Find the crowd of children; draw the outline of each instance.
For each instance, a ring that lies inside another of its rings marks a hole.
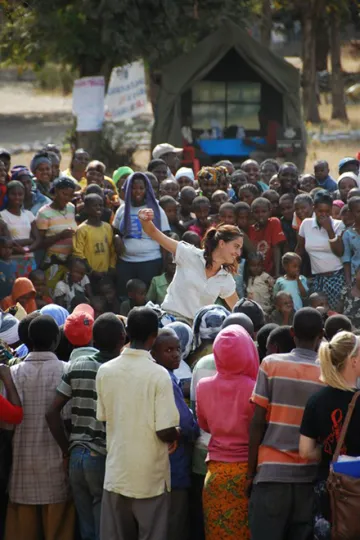
[[[196,176],[191,168],[180,167],[180,150],[166,143],[156,146],[146,172],[120,166],[110,178],[103,163],[93,160],[83,148],[75,151],[68,169],[60,173],[62,155],[52,143],[34,156],[29,167],[12,163],[10,153],[0,148],[0,388],[0,539],[10,540],[137,540],[204,540],[251,539],[330,539],[331,515],[328,501],[324,503],[325,482],[337,439],[330,439],[337,410],[337,434],[360,373],[360,184],[358,159],[350,157],[340,160],[337,180],[333,179],[326,161],[316,161],[313,170],[301,175],[294,164],[269,159],[260,164],[249,158],[236,169],[229,160],[201,168]],[[217,247],[238,238],[236,264],[218,263],[235,285],[207,306],[213,275],[199,276],[209,265],[205,255],[218,230],[236,236],[217,240]],[[186,266],[192,266],[176,292],[185,299],[203,286],[195,314],[182,312],[169,299],[169,289]],[[157,231],[168,237],[169,251],[164,251],[143,222],[148,211]],[[347,448],[350,455],[360,455],[360,439],[352,426]],[[312,460],[315,452],[310,440],[328,444],[317,456],[321,474]],[[200,281],[195,289],[186,278]],[[5,422],[16,425],[13,434]],[[206,258],[198,265],[198,254]]]

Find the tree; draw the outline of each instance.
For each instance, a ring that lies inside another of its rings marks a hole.
[[[332,100],[332,118],[347,122],[348,120],[345,101],[345,93],[344,82],[341,63],[341,48],[340,29],[342,12],[341,7],[341,3],[333,3],[330,7],[329,11],[330,27],[330,38],[331,66],[332,76],[331,80]]]
[[[272,19],[271,0],[262,0],[261,11],[261,21],[260,25],[261,43],[265,46],[270,47],[271,41]]]

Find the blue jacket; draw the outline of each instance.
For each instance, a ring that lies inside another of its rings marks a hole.
[[[330,192],[333,192],[337,190],[338,189],[338,185],[336,181],[329,175],[328,176],[322,183],[318,182],[318,187],[320,187]]]
[[[169,371],[170,376],[172,381],[175,401],[180,417],[180,427],[182,431],[182,435],[178,442],[178,446],[175,452],[170,455],[171,477],[171,485],[172,489],[185,489],[190,487],[191,481],[190,477],[191,473],[192,443],[198,438],[200,433],[198,424],[194,417],[192,412],[187,405],[184,399],[183,394],[177,379],[173,373]]]

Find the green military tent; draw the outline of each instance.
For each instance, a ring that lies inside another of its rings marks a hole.
[[[160,143],[167,142],[180,147],[183,141],[181,129],[184,124],[183,96],[197,83],[207,78],[230,54],[232,59],[229,70],[229,62],[225,68],[229,81],[235,73],[238,80],[243,72],[251,72],[257,80],[262,82],[267,94],[273,92],[281,103],[281,111],[279,121],[284,129],[290,127],[301,131],[302,143],[305,148],[305,130],[302,119],[300,96],[300,75],[298,70],[290,64],[254,39],[244,30],[229,20],[225,20],[219,29],[199,43],[192,51],[179,57],[174,60],[162,70],[160,88],[155,110],[155,121],[152,140],[153,146]],[[271,99],[267,106],[271,108]]]

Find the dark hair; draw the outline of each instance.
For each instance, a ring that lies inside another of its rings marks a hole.
[[[161,165],[163,165],[167,166],[164,160],[162,159],[154,159],[150,161],[148,165],[148,171],[151,172],[158,166]]]
[[[158,335],[158,316],[151,308],[145,307],[134,307],[129,313],[127,321],[127,331],[130,341],[138,341],[144,343],[149,337]]]
[[[294,200],[294,204],[309,204],[311,207],[313,204],[313,200],[311,196],[307,194],[300,194],[296,196]]]
[[[157,186],[159,185],[159,182],[155,174],[154,174],[150,171],[145,171],[145,173],[144,173],[147,177],[152,185],[153,185],[153,182],[156,182]]]
[[[50,351],[56,348],[59,338],[59,328],[53,317],[46,315],[41,315],[32,320],[29,326],[28,334],[30,339],[33,344],[33,348],[39,351]]]
[[[340,210],[340,217],[342,217],[347,211],[351,212],[350,207],[349,209],[349,204],[344,204],[344,205]],[[360,203],[360,197],[357,197],[359,200]],[[351,199],[352,198],[350,198],[349,203]]]
[[[75,191],[76,187],[76,185],[74,181],[69,177],[65,176],[61,176],[54,180],[54,181],[51,188],[51,191],[65,189],[71,189]]]
[[[62,327],[59,327],[59,339],[58,344],[54,352],[59,359],[63,361],[68,362],[70,358],[71,354],[75,348],[70,342],[65,335],[64,330],[64,326],[60,326]]]
[[[286,193],[282,195],[281,196],[279,200],[279,204],[280,204],[286,200],[289,200],[294,204],[295,197],[293,193]]]
[[[201,240],[198,234],[193,231],[186,231],[183,235],[181,240],[197,247],[200,247],[201,243]]]
[[[260,361],[266,356],[267,352],[267,341],[270,334],[276,327],[277,329],[279,325],[278,325],[274,323],[269,323],[265,325],[258,331],[256,340],[257,340],[258,349]]]
[[[42,269],[38,268],[36,269],[31,271],[28,276],[28,280],[29,278],[31,282],[34,279],[40,278],[39,279],[45,278],[45,273]]]
[[[238,191],[239,193],[244,191],[248,191],[254,195],[255,197],[259,197],[260,195],[260,190],[256,185],[249,183],[247,183],[240,187]]]
[[[352,332],[353,328],[350,319],[344,315],[340,314],[336,314],[331,316],[326,320],[325,325],[325,336],[329,342],[337,333],[341,331],[345,331]]]
[[[270,198],[268,199],[269,195],[275,195],[277,197],[278,201],[280,200],[280,196],[277,191],[276,191],[272,189],[268,189],[262,194],[262,198],[265,198],[269,200],[271,202]]]
[[[11,180],[7,185],[7,192],[8,192],[14,189],[19,188],[23,191],[25,189],[23,184],[22,183],[22,182],[15,180]]]
[[[171,204],[176,206],[177,204],[176,200],[172,197],[168,195],[164,195],[166,196],[162,196],[159,200],[159,204],[164,210],[166,207],[166,206]]]
[[[75,296],[71,299],[70,304],[70,310],[68,310],[72,313],[77,306],[81,304],[86,304],[90,305],[89,299],[85,294],[78,292],[77,292]]]
[[[42,151],[55,153],[56,154],[60,157],[61,157],[61,152],[59,146],[53,143],[47,143],[43,149]]]
[[[226,202],[222,204],[221,205],[219,209],[219,215],[222,210],[230,210],[235,212],[234,205],[234,204],[230,202]]]
[[[295,337],[301,340],[309,341],[313,340],[321,335],[323,331],[323,320],[321,314],[317,310],[310,307],[306,307],[300,309],[296,312],[294,317],[293,326]]]
[[[317,291],[310,294],[309,298],[309,302],[310,302],[315,299],[320,298],[318,299],[323,299],[328,301],[328,297],[326,293],[322,291]]]
[[[90,193],[92,194],[87,194],[84,198],[84,205],[87,206],[88,206],[95,203],[95,202],[100,200],[102,202],[104,201],[103,197],[101,195],[94,193]]]
[[[283,266],[284,266],[289,263],[295,259],[299,261],[301,265],[302,260],[300,256],[297,253],[293,252],[286,252],[282,257],[281,261]]]
[[[33,347],[33,344],[29,336],[29,327],[32,321],[41,315],[38,311],[35,311],[25,316],[19,323],[18,330],[19,340],[24,344],[25,344],[29,351],[32,351]]]
[[[243,278],[245,285],[247,284],[250,276],[250,272],[249,265],[250,267],[250,262],[255,261],[260,261],[264,264],[264,255],[260,252],[256,251],[252,251],[247,254],[245,261],[245,263],[243,277]]]
[[[224,321],[222,324],[221,329],[225,328],[231,325],[237,325],[243,327],[248,333],[253,340],[254,338],[254,326],[252,321],[249,316],[244,313],[231,313]]]
[[[323,166],[321,165],[329,166],[328,162],[325,160],[321,159],[314,162],[314,168],[318,166]]]
[[[208,198],[204,196],[196,196],[192,202],[192,207],[193,209],[198,208],[202,205],[206,205],[205,204],[210,208],[210,202]]]
[[[353,198],[352,196],[348,202],[348,205],[347,205],[351,212],[355,205],[360,203],[360,196],[354,196]]]
[[[0,158],[4,157],[5,158],[9,160],[11,159],[11,154],[8,150],[4,148],[0,148]]]
[[[112,313],[104,313],[97,318],[93,327],[93,337],[94,343],[99,350],[109,351],[110,352],[120,345],[121,346],[125,343],[126,337],[126,333],[124,325],[118,317]]]
[[[292,335],[290,326],[284,325],[285,326],[280,326],[272,330],[268,336],[267,345],[276,345],[278,349],[278,353],[282,354],[291,352],[296,346]]]
[[[140,289],[146,288],[146,285],[142,280],[135,278],[128,280],[126,284],[126,290],[128,294],[131,293],[137,292]]]
[[[95,194],[100,196],[103,197],[104,195],[104,190],[97,184],[91,184],[87,186],[85,190],[85,195]]]
[[[104,275],[106,276],[102,277],[99,283],[99,288],[103,287],[104,286],[109,286],[109,285],[114,288],[115,288],[114,280],[109,276],[108,275]]]
[[[277,305],[277,301],[286,296],[292,298],[292,296],[289,292],[285,291],[280,291],[278,292],[277,292],[274,298],[274,304]]]
[[[237,226],[231,225],[224,225],[220,224],[219,226],[210,228],[206,233],[202,243],[204,250],[204,256],[206,263],[206,269],[212,266],[213,260],[212,256],[214,251],[222,239],[225,243],[230,242],[240,237],[242,238],[243,234]],[[222,266],[231,273],[236,273],[236,264],[226,264]]]
[[[81,259],[78,257],[70,256],[67,260],[67,261],[66,265],[69,270],[76,264],[80,264],[84,266],[85,270],[86,273],[90,273],[91,269],[86,259]]]
[[[105,297],[101,295],[96,295],[92,297],[90,304],[93,308],[94,306],[94,304],[98,302],[98,303],[102,304],[102,305],[105,311],[107,304],[107,302]]]
[[[332,207],[333,200],[330,194],[325,190],[322,190],[317,193],[316,194],[314,198],[314,205],[315,207],[320,204],[325,204],[329,206],[330,207]]]
[[[229,178],[231,180],[237,177],[242,177],[247,179],[247,173],[244,171],[240,169],[238,169],[233,172],[233,174],[232,172]]]
[[[271,210],[271,204],[269,200],[263,197],[258,197],[252,202],[251,206],[251,210],[252,210],[257,206],[267,206],[268,209]]]
[[[279,171],[279,167],[280,167],[278,163],[275,159],[271,158],[267,158],[269,159],[265,159],[262,163],[261,161],[260,168],[260,172],[265,165],[269,164],[273,165],[277,172]]]
[[[298,173],[298,169],[295,163],[291,162],[285,162],[279,166],[278,174],[281,174],[285,168],[287,168],[291,167],[295,169]]]
[[[195,192],[196,195],[196,189],[195,191],[194,187],[190,186],[184,186],[180,191],[180,196],[183,192],[184,194],[189,193],[193,194]]]
[[[213,167],[217,167],[222,166],[226,167],[226,165],[230,165],[230,166],[234,167],[233,163],[229,160],[222,160],[220,161],[219,161],[213,165]]]
[[[250,299],[246,298],[241,298],[235,305],[233,309],[233,313],[245,313],[252,320],[254,327],[255,332],[259,331],[261,327],[265,325],[265,315],[263,310],[260,305],[256,302]]]
[[[250,215],[251,210],[250,206],[246,203],[241,201],[235,204],[234,207],[236,217],[238,217],[238,216],[241,211],[245,211],[249,213]]]

